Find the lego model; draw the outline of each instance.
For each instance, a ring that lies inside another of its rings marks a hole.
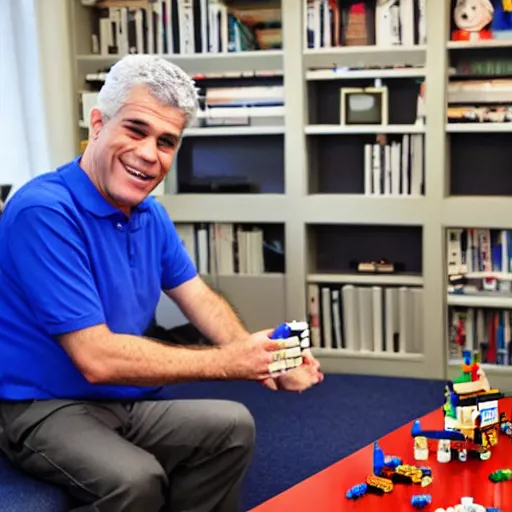
[[[432,473],[430,468],[404,464],[400,458],[395,456],[385,456],[377,441],[375,442],[373,454],[373,473],[368,476],[365,482],[356,484],[347,491],[346,495],[347,499],[356,500],[361,498],[367,494],[383,495],[392,492],[395,484],[417,484],[426,487],[432,482]],[[415,505],[423,506],[429,495],[417,495],[415,501]]]
[[[439,462],[448,462],[454,454],[460,461],[466,461],[468,455],[475,455],[482,460],[488,460],[491,455],[491,448],[497,444],[499,434],[505,424],[503,415],[499,415],[499,400],[505,396],[497,389],[492,389],[484,371],[479,364],[476,355],[472,356],[470,351],[465,351],[463,355],[464,359],[461,369],[461,373],[456,379],[447,382],[445,389],[445,401],[443,406],[444,418],[444,425],[442,430],[422,431],[419,420],[414,421],[411,433],[414,439],[414,451],[416,460],[426,460],[428,456],[425,447],[429,440],[438,440],[437,455]]]
[[[302,351],[310,347],[309,332],[309,326],[307,322],[301,322],[294,321],[280,324],[271,334],[269,338],[283,340],[282,345],[282,349],[278,350],[274,353],[274,360],[270,366],[270,373],[274,373],[283,372],[299,366],[303,363],[303,358]]]

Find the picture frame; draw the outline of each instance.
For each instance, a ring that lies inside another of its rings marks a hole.
[[[353,88],[340,88],[340,125],[377,125],[384,126],[388,124],[388,89],[384,86],[379,87]]]

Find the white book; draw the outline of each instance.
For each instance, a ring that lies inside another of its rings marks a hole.
[[[310,328],[310,336],[312,347],[321,348],[321,327],[320,318],[319,287],[317,284],[308,284],[308,313]]]
[[[400,0],[400,6],[399,4],[400,14],[401,38],[402,45],[407,46],[413,46],[415,42],[415,15],[414,17],[415,6],[414,5],[416,0]]]
[[[372,167],[373,163],[372,156],[372,144],[365,144],[364,149],[364,193],[368,196],[372,195]]]
[[[331,289],[331,299],[332,317],[334,336],[334,347],[340,349],[342,348],[342,329],[340,313],[340,290],[336,289]]]
[[[411,136],[411,181],[410,192],[412,196],[420,196],[422,191],[423,179],[423,135],[419,134],[415,134]]]
[[[447,271],[449,276],[458,274],[466,271],[462,263],[462,249],[461,238],[463,230],[458,228],[449,228],[447,231]]]
[[[331,298],[330,289],[327,287],[322,287],[321,293],[322,307],[322,332],[324,344],[324,348],[333,348],[332,335],[331,305]]]
[[[156,25],[155,29],[156,33],[156,53],[160,55],[164,53],[164,35],[163,28],[164,24],[163,15],[163,8],[161,2],[154,2],[153,7],[154,19],[156,19]]]
[[[314,48],[317,49],[321,47],[321,4],[322,0],[313,0],[314,4],[314,35],[315,33],[314,42]]]
[[[136,50],[137,54],[144,54],[144,39],[143,16],[143,12],[140,8],[135,10],[135,16],[134,14],[135,24],[135,28]]]
[[[179,25],[180,29],[180,54],[191,54],[195,53],[194,24],[194,19],[193,4],[192,0],[178,0]]]
[[[410,293],[412,297],[411,303],[412,301],[413,312],[412,317],[413,323],[411,331],[411,343],[408,351],[411,353],[423,353],[424,349],[424,302],[423,300],[424,292],[422,288],[411,288]]]
[[[373,352],[382,352],[383,342],[383,293],[382,287],[378,286],[372,286],[372,307],[373,317],[372,321],[373,329]]]
[[[409,171],[410,143],[410,135],[404,133],[402,143],[402,154],[401,177],[401,195],[409,195]]]
[[[398,289],[393,287],[385,288],[385,320],[386,324],[385,335],[385,351],[390,353],[394,352],[394,347],[395,343],[394,341],[399,329],[399,320]]]
[[[147,46],[147,54],[154,54],[156,50],[154,42],[154,31],[155,29],[153,19],[153,11],[150,3],[146,8],[147,32],[146,30]]]
[[[380,144],[373,144],[373,150],[372,167],[373,171],[372,173],[373,181],[373,195],[381,195],[381,159]]]
[[[100,53],[103,55],[109,55],[109,46],[113,45],[112,23],[110,18],[104,17],[99,20],[99,33]]]
[[[391,151],[391,147],[388,143],[384,147],[384,189],[383,193],[386,195],[392,195],[392,174]]]
[[[221,52],[228,52],[229,34],[229,26],[228,9],[226,5],[222,4],[220,6],[220,24],[221,46]]]
[[[350,284],[342,286],[342,298],[344,327],[344,335],[346,348],[353,351],[359,351],[361,346],[360,341],[359,318],[357,312],[357,290],[355,286]]]
[[[323,47],[332,47],[331,40],[331,25],[329,5],[329,0],[323,0],[322,10],[323,20]]]
[[[408,287],[400,287],[398,291],[399,301],[399,346],[398,353],[406,353],[410,342],[411,333],[410,330],[410,320],[412,311],[411,304],[411,299]]]
[[[196,248],[196,238],[195,234],[194,225],[186,223],[182,224],[181,223],[175,225],[178,235],[182,241],[185,248],[188,254],[193,262],[196,269],[198,266]]]
[[[394,197],[400,195],[400,174],[401,168],[400,161],[400,155],[401,147],[400,143],[393,142],[391,149],[391,160],[392,164],[391,173],[391,193]]]
[[[427,0],[418,0],[419,14],[418,28],[419,36],[419,44],[424,46],[427,42],[427,15],[426,11],[427,7]]]
[[[167,39],[167,50],[169,54],[175,53],[174,43],[173,36],[173,25],[172,21],[173,17],[172,4],[172,0],[165,0],[166,12],[167,16],[166,25],[167,33],[166,31]],[[165,19],[164,22],[165,24]]]
[[[361,286],[357,288],[359,321],[360,337],[360,351],[373,351],[373,306],[372,302],[373,300],[372,294],[373,294],[372,288]]]

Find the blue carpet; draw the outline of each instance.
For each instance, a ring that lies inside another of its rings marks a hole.
[[[235,400],[244,403],[254,415],[257,426],[257,443],[254,459],[246,479],[243,499],[244,509],[249,509],[277,494],[409,421],[442,405],[444,381],[434,381],[349,375],[326,375],[325,382],[303,394],[273,393],[255,383],[245,382],[228,383],[222,382],[200,383],[167,388],[161,397],[202,398],[218,398]],[[50,485],[13,471],[5,461],[0,461],[0,512],[64,512],[69,510],[69,502],[64,492]]]

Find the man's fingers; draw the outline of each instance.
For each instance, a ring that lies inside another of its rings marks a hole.
[[[271,378],[267,378],[262,381],[262,385],[272,390],[273,391],[277,391],[278,389],[277,383],[276,383],[275,379]]]

